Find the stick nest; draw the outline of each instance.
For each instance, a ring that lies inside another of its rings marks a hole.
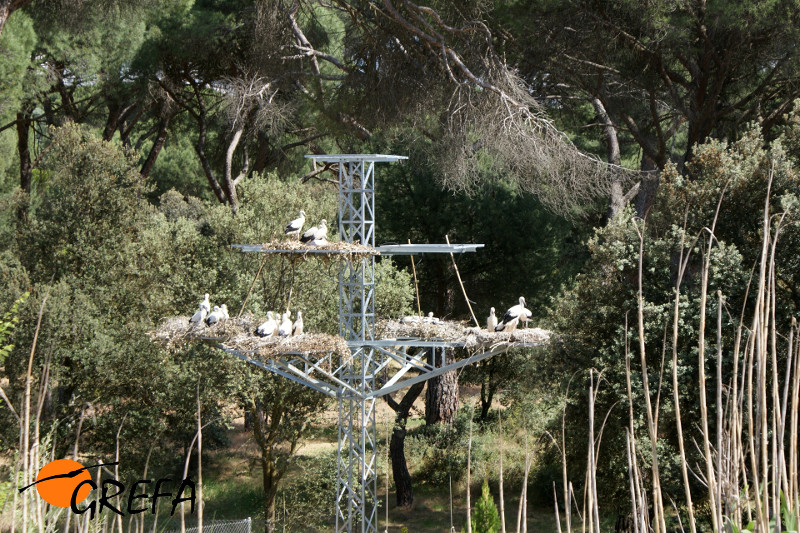
[[[468,323],[455,321],[442,321],[438,324],[422,322],[413,322],[409,324],[394,320],[379,320],[376,324],[376,336],[381,339],[409,339],[436,340],[461,344],[468,349],[481,349],[504,344],[538,344],[549,343],[551,332],[540,328],[519,328],[512,332],[490,332],[482,328],[468,327]]]
[[[171,350],[185,345],[190,342],[205,342],[240,351],[252,351],[263,358],[272,359],[292,353],[315,354],[323,354],[334,353],[340,357],[350,357],[351,353],[346,341],[342,337],[319,333],[307,333],[291,337],[279,337],[275,335],[268,337],[257,336],[254,331],[263,320],[250,315],[236,318],[232,317],[226,321],[210,326],[203,324],[190,325],[188,316],[178,316],[165,319],[156,331],[151,333],[151,339]]]
[[[319,255],[325,258],[353,261],[380,254],[375,248],[358,243],[336,242],[329,242],[320,246],[314,246],[303,243],[299,240],[287,239],[274,239],[261,245],[261,252],[298,257],[305,259],[310,255]]]

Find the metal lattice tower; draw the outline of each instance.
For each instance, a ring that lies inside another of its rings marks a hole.
[[[375,339],[375,258],[371,257],[343,261],[339,274],[339,333],[347,342],[353,357],[340,360],[332,354],[285,353],[283,357],[259,360],[253,351],[243,351],[220,345],[221,349],[249,363],[299,383],[338,401],[338,426],[336,532],[378,533],[378,520],[376,402],[381,397],[428,379],[502,353],[515,346],[537,346],[544,343],[495,343],[485,351],[448,363],[444,355],[447,348],[462,347],[464,343],[418,339]],[[338,230],[342,241],[370,246],[382,255],[408,255],[426,253],[446,253],[457,254],[476,251],[482,244],[420,244],[375,246],[375,163],[401,161],[405,156],[371,154],[305,156],[326,164],[338,164]],[[234,245],[244,252],[287,253],[287,250],[269,250],[257,245]],[[310,249],[303,252],[311,255],[330,253],[323,250]]]
[[[352,359],[344,365],[342,380],[350,386],[350,390],[344,389],[338,397],[339,416],[337,466],[336,531],[352,532],[359,521],[361,533],[377,533],[377,458],[375,398],[371,393],[375,390],[375,380],[381,368],[374,349],[364,341],[375,341],[375,308],[374,304],[375,266],[374,256],[357,260],[343,262],[339,276],[339,334],[349,342],[353,355]],[[317,159],[327,163],[339,162],[338,183],[338,221],[340,237],[344,242],[375,246],[375,210],[374,195],[375,163],[397,161],[406,157],[365,155],[360,156],[329,156]]]

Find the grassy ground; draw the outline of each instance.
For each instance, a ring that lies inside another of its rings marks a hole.
[[[249,516],[260,521],[263,517],[260,469],[252,460],[258,455],[250,433],[243,429],[242,421],[238,420],[230,434],[231,444],[226,450],[210,451],[204,463],[204,498],[206,503],[204,514],[206,522],[212,519],[235,519]],[[415,484],[415,502],[411,509],[399,508],[394,503],[394,492],[390,486],[388,524],[386,520],[386,470],[385,455],[379,465],[379,489],[380,495],[379,530],[400,533],[402,527],[407,527],[409,532],[451,532],[450,496],[448,487],[432,487],[415,478],[415,464],[410,460],[409,465]],[[332,529],[332,524],[328,527],[308,527],[307,519],[285,502],[291,499],[292,488],[309,482],[300,466],[295,466],[282,483],[287,492],[278,497],[277,505],[278,531],[326,531]],[[316,461],[329,461],[336,449],[335,417],[327,416],[323,423],[314,429],[311,440],[304,442],[298,453],[298,464],[312,464]],[[528,508],[528,531],[544,532],[557,531],[552,506]],[[464,483],[453,483],[452,524],[457,532],[465,529],[466,517]],[[506,522],[508,531],[516,531],[518,507],[518,494],[506,493]],[[472,499],[473,506],[480,496],[480,479],[473,478]],[[389,412],[382,412],[388,408],[382,404],[378,414],[378,420],[389,420]],[[409,422],[410,429],[423,423],[417,417]],[[381,454],[385,453],[385,437],[380,440]],[[173,519],[168,527],[177,527],[177,521]],[[495,502],[499,501],[495,490]],[[332,509],[328,516],[333,517]],[[331,508],[333,495],[331,490]]]

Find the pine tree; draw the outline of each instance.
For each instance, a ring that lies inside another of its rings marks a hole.
[[[482,493],[481,497],[476,504],[473,519],[473,524],[475,533],[497,533],[500,528],[500,519],[498,511],[492,496],[489,491],[488,479],[485,479],[482,486]]]

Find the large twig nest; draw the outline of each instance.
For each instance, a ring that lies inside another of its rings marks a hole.
[[[473,327],[464,329],[464,344],[465,348],[481,348],[492,347],[503,344],[548,344],[551,336],[551,331],[538,328],[518,328],[511,332],[491,332],[482,328]]]
[[[156,331],[151,333],[151,339],[170,349],[175,349],[189,342],[207,342],[243,352],[253,352],[265,358],[275,358],[285,355],[301,353],[306,354],[323,354],[334,353],[340,357],[350,357],[350,350],[345,340],[341,337],[320,333],[307,333],[291,337],[258,337],[254,331],[263,320],[249,315],[223,321],[213,326],[202,324],[190,325],[188,316],[178,316],[165,319]]]
[[[421,317],[418,321],[404,322],[393,320],[378,320],[376,323],[376,337],[382,339],[420,339],[427,340],[456,341],[462,337],[466,324],[465,322],[439,320],[436,324],[424,321]]]
[[[376,324],[376,337],[383,339],[409,339],[436,340],[460,344],[469,349],[478,349],[489,348],[503,344],[539,344],[548,343],[551,332],[540,328],[518,328],[512,332],[490,332],[482,328],[470,327],[464,322],[440,320],[436,323],[425,322],[421,320],[405,322],[393,320],[379,320]]]
[[[336,242],[328,242],[323,245],[309,245],[295,239],[283,239],[275,239],[261,245],[261,252],[288,256],[294,259],[305,259],[310,255],[319,256],[326,260],[333,259],[353,261],[380,254],[375,248],[358,243]]]

